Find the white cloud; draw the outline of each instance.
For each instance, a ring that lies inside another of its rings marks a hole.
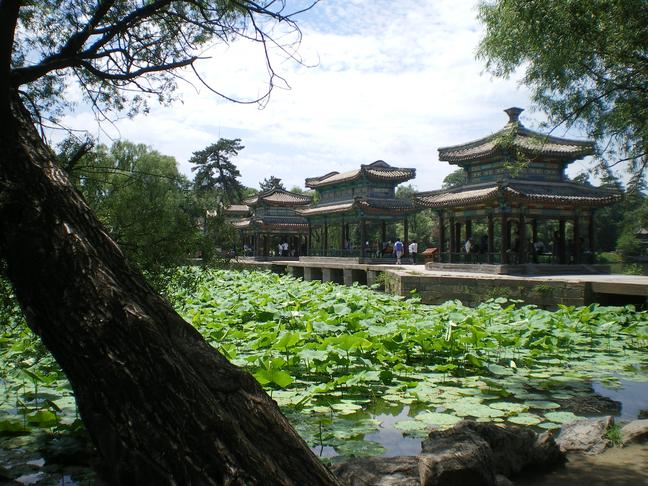
[[[518,88],[516,80],[496,80],[482,73],[483,65],[474,58],[481,30],[475,18],[475,2],[455,0],[402,1],[332,0],[322,3],[302,16],[303,41],[299,51],[306,66],[274,56],[273,65],[290,84],[291,90],[275,89],[268,106],[261,110],[255,105],[238,105],[223,100],[199,85],[181,87],[183,102],[169,107],[154,107],[149,115],[117,122],[118,130],[106,126],[106,132],[137,142],[148,144],[163,153],[175,156],[180,163],[182,171],[189,174],[188,160],[191,154],[222,137],[231,138],[240,137],[246,147],[236,161],[246,185],[253,186],[270,175],[280,177],[288,187],[303,185],[304,179],[334,170],[345,171],[381,158],[395,165],[417,168],[417,179],[413,182],[421,191],[439,188],[443,178],[455,168],[437,161],[437,148],[469,141],[501,129],[507,119],[502,110],[510,106],[529,107],[528,91]],[[264,93],[267,76],[262,51],[246,42],[234,42],[228,46],[215,47],[207,53],[214,58],[199,63],[199,72],[209,83],[228,95],[249,100]],[[93,127],[89,114],[80,113],[67,119],[74,127]]]

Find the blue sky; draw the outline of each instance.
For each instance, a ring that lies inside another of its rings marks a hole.
[[[288,60],[276,49],[271,53],[274,68],[291,86],[277,86],[265,108],[228,102],[196,84],[179,86],[182,100],[169,107],[153,106],[150,113],[98,128],[89,112],[78,111],[64,121],[75,128],[86,128],[105,143],[121,138],[148,145],[165,154],[175,156],[183,173],[190,175],[188,160],[192,153],[222,138],[241,138],[245,148],[236,160],[245,185],[255,187],[270,174],[282,179],[288,188],[303,185],[305,179],[335,170],[341,172],[381,159],[396,166],[417,168],[417,176],[413,183],[419,190],[435,190],[455,167],[437,160],[437,148],[474,140],[498,130],[508,121],[502,110],[511,106],[526,108],[521,120],[533,129],[544,119],[542,113],[532,112],[528,91],[515,80],[493,79],[474,56],[483,30],[476,20],[476,1],[467,0],[387,1],[379,0],[325,0],[297,19],[303,34],[298,53],[304,64]],[[213,86],[231,96],[249,100],[264,92],[267,77],[260,48],[238,40],[227,46],[216,46],[204,54],[212,57],[197,64],[200,74]],[[578,133],[558,131],[554,135],[581,138]],[[587,167],[584,162],[575,162],[574,173]],[[276,31],[278,37],[284,38],[281,30]]]

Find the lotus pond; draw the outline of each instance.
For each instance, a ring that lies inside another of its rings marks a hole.
[[[562,307],[552,312],[500,298],[469,308],[454,300],[438,306],[422,305],[414,295],[407,301],[359,286],[347,287],[262,272],[242,272],[185,268],[169,276],[165,293],[174,306],[216,348],[236,364],[249,370],[274,398],[306,441],[322,456],[417,454],[421,438],[430,427],[448,427],[464,418],[553,429],[582,415],[598,415],[573,406],[578,400],[588,402],[596,391],[610,390],[622,397],[624,388],[636,390],[633,400],[648,404],[648,313],[636,311],[633,307]],[[19,312],[9,301],[0,315],[0,384],[0,448],[14,448],[17,435],[22,441],[40,431],[61,435],[77,433],[81,428],[71,390],[54,361],[25,327]]]

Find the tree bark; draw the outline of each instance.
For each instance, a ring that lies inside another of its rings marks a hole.
[[[31,328],[38,334],[64,370],[74,390],[81,417],[105,465],[109,481],[116,484],[193,485],[285,484],[310,485],[338,484],[335,478],[308,448],[253,377],[228,362],[147,285],[141,274],[129,265],[124,256],[54,162],[54,156],[38,134],[20,100],[14,95],[9,104],[0,107],[3,129],[0,133],[0,255],[7,261],[8,275]]]

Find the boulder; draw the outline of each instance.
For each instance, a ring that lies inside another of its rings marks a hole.
[[[622,403],[596,393],[591,388],[591,393],[577,395],[568,399],[560,400],[556,400],[561,406],[561,410],[570,411],[577,415],[584,416],[597,416],[618,415],[621,411]]]
[[[646,441],[648,440],[648,419],[643,419],[641,420],[635,420],[627,424],[621,428],[621,433],[622,445],[625,446],[634,443]]]
[[[528,428],[513,426],[502,427],[495,424],[470,421],[463,421],[444,431],[433,430],[422,444],[422,453],[419,467],[422,485],[433,484],[495,484],[496,475],[512,476],[527,468],[540,468],[546,470],[554,466],[564,463],[565,459],[550,433],[546,432],[540,435]],[[469,481],[458,472],[463,469],[472,475],[473,480]],[[448,482],[448,474],[461,479],[455,483]],[[430,477],[437,477],[444,479],[436,483]],[[499,478],[496,484],[504,484],[503,479]]]
[[[482,423],[471,421],[462,421],[452,428],[445,431],[432,431],[427,440],[423,442],[422,447],[424,453],[431,439],[441,436],[451,436],[455,434],[464,434],[467,430],[486,441],[490,448],[496,473],[508,476],[514,475],[528,467],[537,467],[545,469],[564,463],[564,456],[554,441],[550,433],[546,432],[540,435],[528,428],[513,426],[502,427],[492,423]]]
[[[338,478],[342,484],[350,486],[420,486],[418,468],[419,458],[415,456],[400,456],[398,457],[375,457],[353,458],[341,463],[331,466],[331,470]]]
[[[614,419],[610,415],[605,417],[577,420],[573,422],[563,425],[557,438],[556,441],[562,452],[582,452],[588,454],[599,454],[612,445],[611,441],[606,436],[607,430],[614,423]]]
[[[422,445],[422,453],[419,457],[419,473],[421,486],[461,486],[465,485],[484,486],[495,486],[496,482],[492,451],[487,441],[468,428],[460,429],[454,428],[442,431],[432,431]]]
[[[496,486],[514,486],[514,484],[510,479],[503,475],[499,474],[497,475],[496,476]]]

